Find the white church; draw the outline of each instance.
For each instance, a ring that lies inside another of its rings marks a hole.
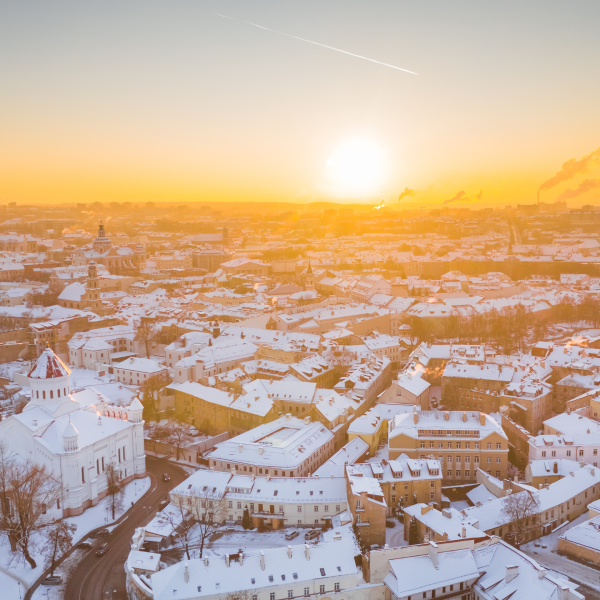
[[[118,413],[99,397],[97,403],[83,405],[70,395],[70,369],[47,347],[26,376],[31,390],[31,400],[20,414],[14,415],[0,422],[0,438],[9,449],[23,459],[47,466],[62,483],[62,497],[55,507],[48,507],[54,519],[81,514],[86,508],[96,505],[106,494],[107,484],[105,472],[107,465],[112,462],[118,466],[124,483],[146,476],[142,414],[143,406],[136,397],[128,407],[118,409]]]

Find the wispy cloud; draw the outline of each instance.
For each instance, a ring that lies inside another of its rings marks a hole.
[[[471,199],[467,197],[464,191],[465,190],[461,190],[452,198],[444,201],[444,205],[456,202],[471,202]]]

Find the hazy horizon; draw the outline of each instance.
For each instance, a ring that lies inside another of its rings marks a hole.
[[[37,203],[94,202],[204,202],[375,203],[386,196],[395,207],[398,194],[410,187],[405,204],[436,208],[453,199],[451,206],[477,208],[535,201],[542,183],[541,202],[567,201],[573,206],[600,202],[600,118],[600,80],[597,76],[599,4],[590,0],[574,4],[542,1],[489,3],[326,2],[222,1],[159,3],[154,1],[87,5],[59,0],[50,4],[39,1],[5,4],[0,10],[0,69],[3,85],[0,137],[0,202]],[[290,37],[297,37],[418,73],[418,76]],[[251,21],[274,32],[241,21]]]

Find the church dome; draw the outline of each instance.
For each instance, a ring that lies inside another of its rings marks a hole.
[[[51,348],[47,347],[42,353],[28,374],[27,377],[31,379],[49,379],[66,377],[70,375],[71,371],[63,361],[53,352]]]

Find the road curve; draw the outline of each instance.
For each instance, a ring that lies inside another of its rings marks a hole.
[[[188,475],[180,468],[165,460],[147,456],[146,461],[147,471],[151,478],[151,492],[137,503],[130,511],[124,521],[119,525],[104,540],[110,545],[107,553],[101,557],[96,557],[94,547],[86,553],[71,574],[65,588],[65,600],[127,600],[125,580],[124,564],[128,555],[132,537],[136,528],[148,522],[159,508],[159,504],[171,489],[186,479]],[[167,472],[171,478],[171,482],[164,482],[162,477]]]

